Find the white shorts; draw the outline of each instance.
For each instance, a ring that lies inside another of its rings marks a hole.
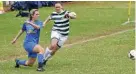
[[[62,35],[57,31],[52,30],[51,35],[51,39],[55,38],[58,39],[58,45],[57,43],[58,47],[61,47],[66,41],[68,37],[69,36],[64,36]]]

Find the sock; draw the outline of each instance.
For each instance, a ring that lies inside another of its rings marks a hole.
[[[38,54],[38,63],[43,63],[43,54]]]
[[[26,60],[19,60],[18,63],[20,65],[24,65],[25,67]]]
[[[44,54],[44,60],[46,60],[46,58],[47,58],[50,53],[51,55],[52,50],[51,50],[47,47]]]
[[[47,57],[46,56],[44,60],[47,60],[53,56],[50,54],[48,54]]]

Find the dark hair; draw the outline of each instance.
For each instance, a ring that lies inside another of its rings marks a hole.
[[[29,19],[32,20],[32,15],[34,15],[37,10],[38,12],[38,9],[32,9],[29,14]]]

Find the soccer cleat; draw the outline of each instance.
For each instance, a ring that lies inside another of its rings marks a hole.
[[[37,71],[41,71],[41,72],[46,70],[43,68],[43,63],[38,63],[38,66]]]
[[[46,70],[42,67],[38,67],[37,70],[37,71],[42,72]]]
[[[18,64],[19,60],[17,58],[15,61],[16,63],[15,68],[19,68],[21,66]]]
[[[43,63],[44,67],[45,66],[48,60],[44,60]]]

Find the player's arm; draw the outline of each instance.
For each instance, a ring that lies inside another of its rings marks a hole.
[[[43,23],[43,27],[45,27],[47,23],[51,20],[51,17],[49,15],[47,18]]]
[[[12,43],[13,45],[22,34],[23,34],[24,30],[20,30],[14,39],[13,39]]]
[[[40,26],[37,25],[32,22],[28,21],[26,21],[26,23],[32,26],[36,29],[40,29]]]

